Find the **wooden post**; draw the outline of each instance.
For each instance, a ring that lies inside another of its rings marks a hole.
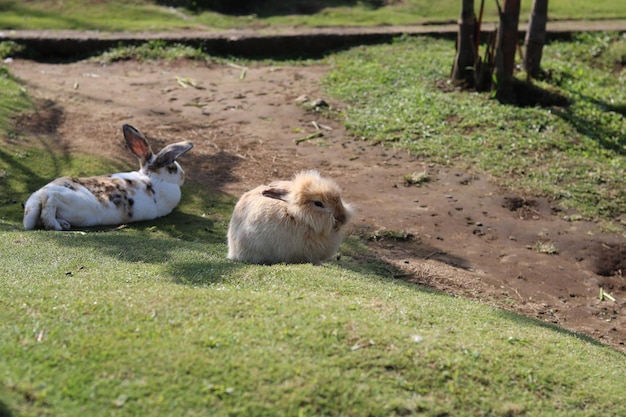
[[[512,103],[515,99],[513,91],[513,76],[515,65],[515,58],[517,49],[519,16],[521,0],[504,0],[504,4],[500,12],[500,22],[496,47],[496,98],[503,103]]]
[[[542,52],[546,37],[546,28],[548,17],[548,0],[534,0],[530,17],[528,28],[525,39],[524,67],[527,72],[529,77],[538,78],[540,73],[541,65]]]
[[[459,20],[459,29],[457,39],[457,53],[455,57],[451,78],[456,83],[462,84],[465,88],[472,88],[475,84],[475,73],[476,49],[475,45],[476,17],[474,10],[474,0],[463,0],[461,16]]]

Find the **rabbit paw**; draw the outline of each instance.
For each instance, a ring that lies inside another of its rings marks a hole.
[[[63,219],[59,218],[57,221],[62,230],[70,230],[71,228],[71,224],[67,221]]]

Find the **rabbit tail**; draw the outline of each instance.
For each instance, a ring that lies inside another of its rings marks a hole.
[[[57,218],[57,201],[54,196],[44,190],[40,190],[32,195],[26,202],[23,222],[25,230],[31,230],[42,224],[47,230],[68,230],[71,226],[68,222],[61,218]]]
[[[24,208],[24,212],[23,225],[26,230],[31,230],[35,229],[39,222],[40,217],[41,213],[42,203],[39,194],[35,193],[29,198],[25,204]]]

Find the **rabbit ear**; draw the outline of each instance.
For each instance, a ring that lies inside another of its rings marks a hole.
[[[288,190],[283,189],[279,188],[269,188],[262,191],[262,195],[266,197],[283,201],[286,201],[286,195],[288,194]]]
[[[180,143],[171,144],[162,149],[156,156],[155,161],[151,164],[151,168],[158,169],[166,166],[171,164],[179,157],[183,154],[192,149],[193,145],[190,141],[178,142]]]
[[[143,135],[136,129],[134,127],[124,123],[123,127],[122,127],[127,146],[139,160],[142,167],[153,155],[152,149]]]

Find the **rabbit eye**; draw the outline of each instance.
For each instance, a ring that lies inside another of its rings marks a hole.
[[[314,201],[315,206],[322,208],[324,208],[324,204],[322,202],[318,201]]]

